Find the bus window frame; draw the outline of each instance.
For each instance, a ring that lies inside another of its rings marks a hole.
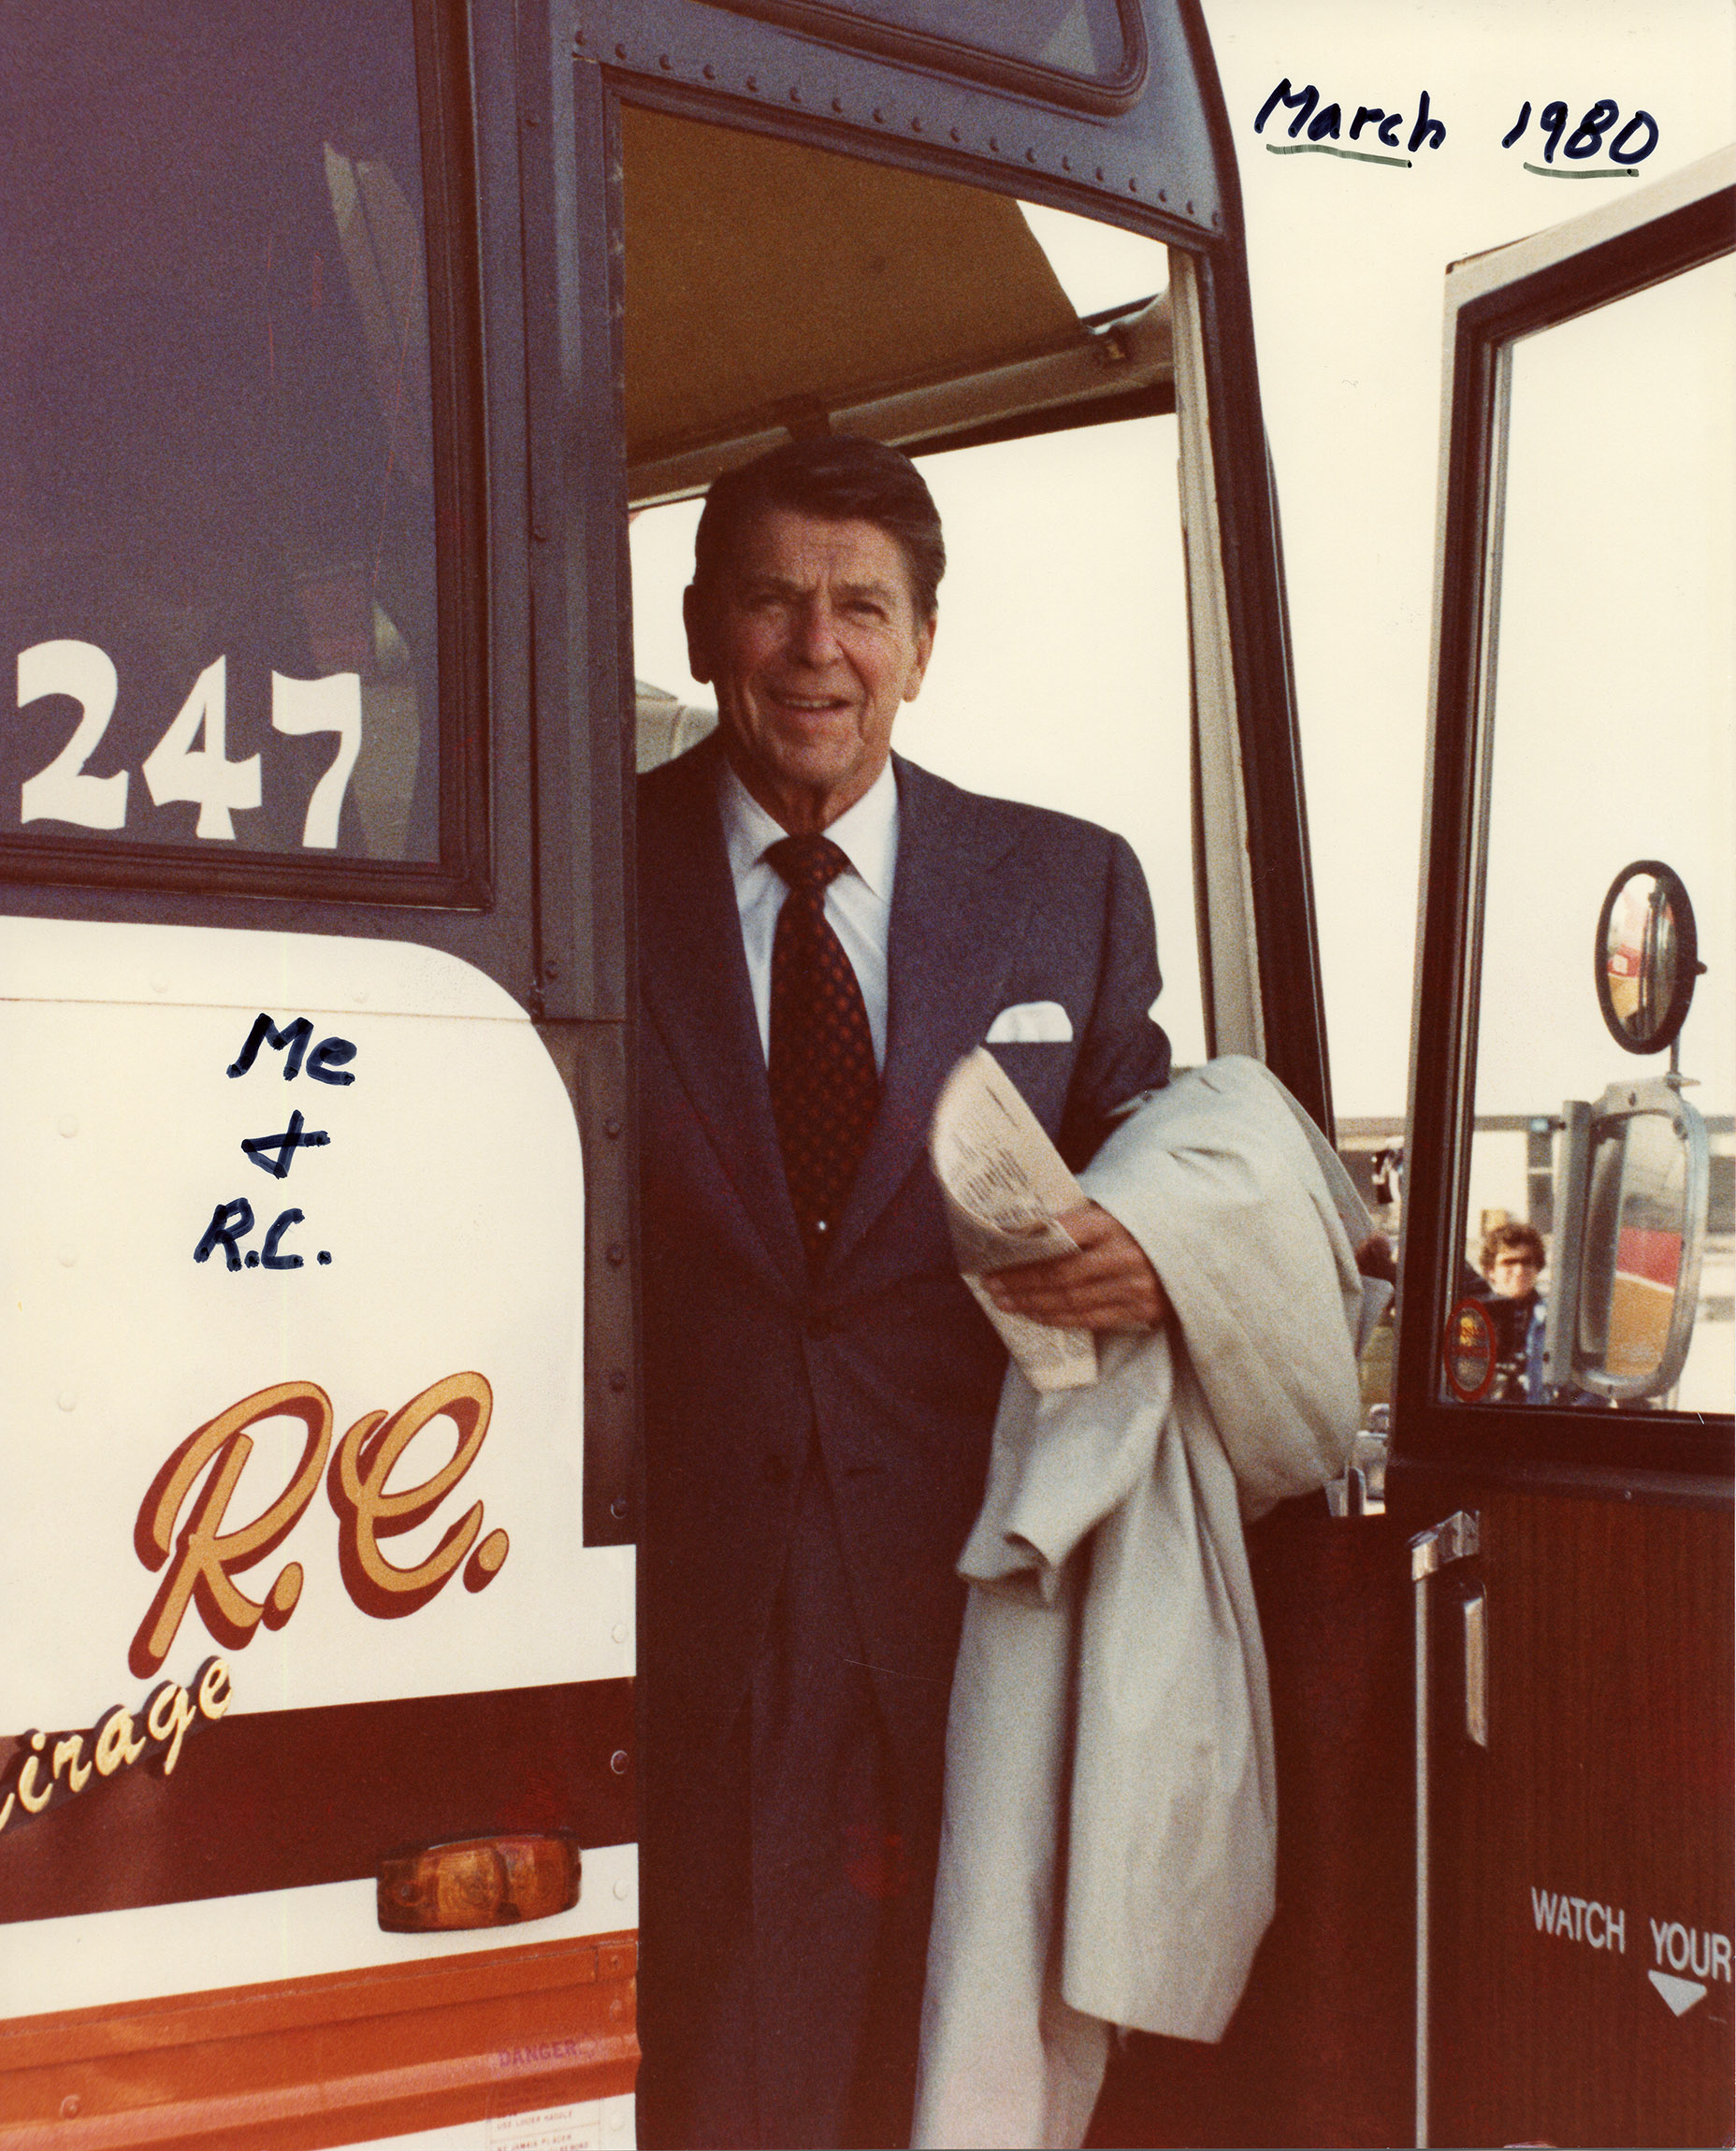
[[[714,4],[744,16],[814,37],[832,49],[850,50],[915,65],[929,73],[966,81],[975,80],[1014,95],[1034,97],[1083,112],[1118,113],[1130,108],[1143,90],[1150,63],[1143,14],[1137,0],[1114,0],[1123,39],[1123,64],[1110,76],[1088,77],[895,23],[827,0],[714,0]]]
[[[927,57],[884,58],[861,38],[832,49],[733,0],[580,0],[571,35],[574,52],[622,81],[636,79],[659,98],[672,94],[760,113],[774,131],[791,121],[829,130],[838,148],[883,162],[912,162],[946,177],[997,173],[1005,191],[1134,228],[1168,244],[1218,246],[1241,233],[1242,220],[1233,138],[1198,0],[1136,0],[1149,58],[1141,82],[1122,108],[1092,110],[1047,88],[1018,91],[952,63],[961,53],[936,42]]]
[[[1457,1290],[1471,1150],[1490,788],[1493,775],[1493,649],[1497,629],[1504,450],[1512,347],[1520,339],[1736,251],[1736,187],[1695,182],[1694,170],[1680,176],[1687,198],[1602,238],[1552,234],[1521,244],[1537,261],[1503,278],[1498,256],[1463,265],[1464,296],[1448,284],[1445,380],[1450,381],[1449,429],[1442,452],[1436,637],[1412,1027],[1401,1317],[1395,1372],[1395,1456],[1403,1465],[1614,1492],[1692,1499],[1697,1491],[1729,1490],[1733,1435],[1729,1417],[1680,1411],[1634,1413],[1447,1400],[1439,1394],[1440,1337]]]
[[[478,260],[476,156],[470,95],[469,22],[463,10],[409,0],[414,47],[429,352],[438,650],[439,856],[434,861],[357,859],[325,851],[263,853],[235,850],[218,843],[166,845],[55,835],[0,834],[0,884],[11,888],[106,890],[482,911],[492,904],[487,610],[486,487]]]

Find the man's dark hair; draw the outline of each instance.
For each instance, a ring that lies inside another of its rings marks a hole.
[[[725,573],[743,528],[766,510],[786,509],[833,521],[862,520],[876,526],[898,543],[904,560],[919,620],[932,619],[946,559],[940,519],[927,485],[910,458],[895,448],[869,440],[839,436],[795,440],[716,478],[710,487],[696,534],[695,588],[714,589]]]
[[[1481,1256],[1481,1267],[1485,1277],[1491,1273],[1497,1259],[1503,1254],[1517,1252],[1528,1255],[1540,1270],[1547,1265],[1546,1249],[1539,1233],[1527,1223],[1510,1221],[1492,1228],[1483,1240]]]

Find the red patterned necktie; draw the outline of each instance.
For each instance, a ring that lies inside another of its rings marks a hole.
[[[878,1104],[879,1084],[867,1014],[856,973],[825,915],[825,889],[850,863],[843,850],[822,834],[785,837],[764,854],[788,888],[775,929],[772,959],[768,1069],[773,1111],[801,1234],[810,1263],[818,1262],[839,1218],[868,1143]]]

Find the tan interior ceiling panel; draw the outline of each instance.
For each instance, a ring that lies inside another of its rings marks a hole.
[[[908,440],[984,414],[1134,386],[1126,341],[1080,323],[1014,199],[774,138],[724,129],[627,106],[622,114],[625,177],[627,435],[631,490],[637,500],[698,489],[717,469],[785,433],[833,429]],[[961,403],[959,387],[991,376],[995,393]]]

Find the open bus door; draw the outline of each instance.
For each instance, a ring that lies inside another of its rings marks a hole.
[[[1112,2069],[1091,2140],[1109,2144],[1728,2144],[1731,2132],[1731,1329],[1733,588],[1731,266],[1736,158],[1726,153],[1582,220],[1459,266],[1449,274],[1435,667],[1392,1441],[1366,1435],[1331,1524],[1288,1517],[1250,1535],[1274,1679],[1280,1791],[1279,1913],[1220,2048],[1134,2040]],[[1535,1231],[1545,1251],[1541,1295],[1502,1298],[1483,1273],[1485,1237],[1504,1228]]]
[[[19,706],[0,745],[0,1182],[7,1195],[8,1427],[0,1604],[8,1670],[0,1796],[0,2143],[320,2144],[451,2128],[484,2144],[513,2116],[561,2107],[570,2141],[626,2141],[634,2061],[631,1580],[635,1399],[628,500],[676,494],[780,430],[849,425],[928,452],[1109,415],[1173,407],[1187,547],[1168,600],[1192,625],[1191,713],[1170,783],[1192,806],[1204,1037],[1265,1058],[1324,1124],[1330,1113],[1276,527],[1260,423],[1235,159],[1201,19],[1193,0],[1090,0],[957,17],[922,0],[865,5],[363,0],[336,16],[255,0],[199,14],[42,6],[6,23],[0,626]],[[658,283],[654,254],[731,184],[736,293],[788,230],[790,159],[807,180],[846,167],[844,193],[798,198],[933,243],[925,306],[875,307],[882,250],[846,251],[843,302],[890,325],[886,349],[771,334],[764,308],[738,307],[726,339],[688,268]],[[1015,261],[1015,195],[1142,232],[1170,249],[1169,303],[1138,322],[1080,320],[1022,259],[1026,316],[942,304],[976,234]]]
[[[1460,265],[1449,273],[1435,682],[1389,1511],[1409,1539],[1414,1610],[1417,1839],[1415,2137],[1417,2144],[1713,2144],[1731,2140],[1731,837],[1732,248],[1736,243],[1736,158],[1726,152],[1555,230]],[[1523,1226],[1546,1249],[1541,1305],[1488,1291],[1480,1259],[1488,1233]]]

